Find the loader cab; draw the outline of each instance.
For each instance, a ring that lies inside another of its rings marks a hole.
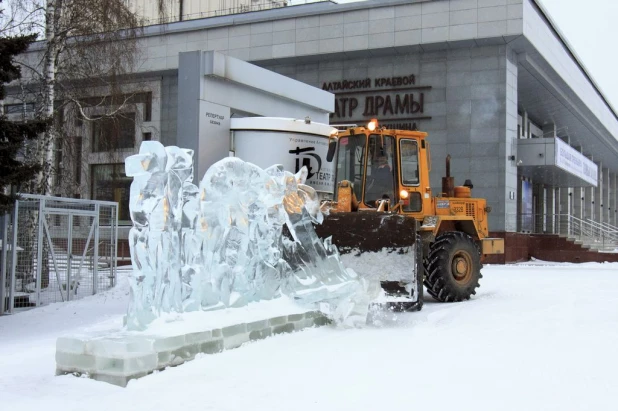
[[[369,128],[360,127],[352,129],[340,134],[336,159],[336,183],[346,180],[352,182],[354,194],[359,203],[359,208],[372,209],[378,207],[378,200],[388,199],[393,206],[398,200],[396,195],[397,189],[397,172],[398,168],[396,140],[394,135],[386,130],[377,130]]]
[[[424,140],[426,133],[415,131],[398,131],[375,127],[370,124],[366,127],[356,127],[341,131],[337,142],[337,153],[333,155],[336,166],[336,188],[343,180],[351,181],[354,195],[358,201],[358,209],[377,209],[380,200],[389,199],[389,209],[412,215],[421,219],[423,211],[431,200],[425,195],[428,187],[428,170],[428,146]],[[335,190],[335,201],[337,201],[337,190]]]

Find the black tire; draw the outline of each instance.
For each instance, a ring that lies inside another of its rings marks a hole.
[[[476,294],[476,289],[479,285],[479,281],[482,276],[480,272],[482,265],[480,261],[480,251],[471,237],[463,232],[447,232],[437,237],[435,241],[430,245],[429,254],[425,262],[425,284],[428,292],[432,297],[441,302],[457,302],[470,299],[472,295]]]

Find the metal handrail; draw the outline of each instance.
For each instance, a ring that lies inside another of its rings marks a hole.
[[[557,234],[568,237],[588,248],[600,251],[609,252],[618,252],[618,234],[615,229],[615,227],[609,228],[604,224],[588,219],[582,219],[570,214],[558,214],[541,213],[537,214],[519,214],[517,217],[521,225],[518,229],[523,232],[550,233]]]
[[[603,222],[598,222],[593,220],[589,218],[585,218],[587,219],[585,220],[594,226],[601,228],[608,231],[618,231],[618,228],[612,226],[607,223]]]
[[[605,229],[609,232],[618,235],[618,227],[612,225],[606,222],[600,222],[602,223],[597,223],[599,224]]]
[[[618,239],[612,231],[606,229],[599,223],[589,219],[583,220],[577,217],[566,214],[560,215],[567,218],[567,232],[569,236],[574,237],[579,240],[584,244],[593,248],[604,251],[615,251],[618,247]]]
[[[591,224],[594,228],[594,229],[599,231],[600,236],[605,237],[607,236],[610,240],[614,241],[618,241],[618,230],[606,228],[603,224],[587,218],[586,221]]]
[[[614,231],[618,231],[618,227],[610,224],[606,222],[602,222],[601,224],[605,227],[609,229],[610,230]]]

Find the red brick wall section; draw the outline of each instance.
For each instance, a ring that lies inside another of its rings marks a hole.
[[[585,262],[618,262],[618,254],[614,253],[601,253],[584,248],[580,245],[557,235],[545,234],[530,234],[495,232],[491,232],[490,236],[496,238],[505,238],[505,255],[493,255],[487,256],[483,262],[487,264],[500,264],[516,262],[527,261],[532,257],[540,260],[549,261],[578,263]]]

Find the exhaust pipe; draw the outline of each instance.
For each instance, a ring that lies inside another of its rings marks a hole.
[[[442,178],[442,196],[447,197],[455,197],[454,182],[454,177],[450,177],[450,163],[451,157],[449,153],[446,158],[446,176]]]

